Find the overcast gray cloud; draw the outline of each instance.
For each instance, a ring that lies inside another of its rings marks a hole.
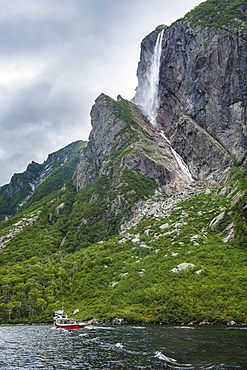
[[[119,94],[128,99],[133,98],[137,84],[136,71],[139,58],[141,40],[159,24],[169,24],[182,16],[201,2],[196,0],[178,0],[174,2],[165,0],[0,0],[0,133],[0,185],[7,183],[15,172],[23,172],[30,161],[44,162],[48,154],[78,139],[87,140],[91,128],[89,113],[96,98],[102,91],[114,98]]]

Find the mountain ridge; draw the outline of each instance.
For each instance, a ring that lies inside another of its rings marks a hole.
[[[37,188],[20,211],[0,225],[0,294],[1,298],[0,323],[23,323],[48,322],[52,320],[52,311],[64,307],[70,315],[77,307],[82,313],[83,319],[94,322],[104,322],[182,324],[226,324],[230,322],[246,325],[247,282],[247,203],[245,57],[245,41],[246,29],[238,22],[233,24],[234,18],[230,17],[229,32],[225,33],[212,22],[208,25],[208,15],[221,26],[225,22],[227,13],[221,0],[209,0],[194,10],[195,18],[187,16],[168,27],[161,25],[143,39],[138,67],[138,86],[135,97],[131,102],[119,96],[116,100],[102,93],[96,99],[91,111],[92,128],[87,146],[72,160],[75,171],[65,178],[61,166],[57,167]],[[150,82],[150,69],[160,33],[160,59],[158,65],[158,83],[154,84],[157,110],[153,125],[143,112],[145,90]],[[245,15],[246,7],[242,0],[230,0],[226,4],[238,6]],[[57,170],[59,180],[54,187]],[[215,15],[212,5],[217,5]],[[33,162],[31,169],[39,166]],[[197,21],[205,16],[205,22]]]
[[[53,153],[49,154],[46,160],[41,164],[37,163],[33,161],[28,165],[26,170],[22,173],[14,174],[11,179],[9,184],[3,185],[0,189],[0,220],[2,221],[12,217],[33,194],[35,191],[42,183],[54,170],[70,161],[81,153],[86,144],[85,142],[78,140]]]

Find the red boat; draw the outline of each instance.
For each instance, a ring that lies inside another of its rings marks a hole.
[[[56,328],[71,329],[76,329],[85,328],[86,326],[86,324],[77,320],[73,318],[68,318],[66,314],[64,314],[63,310],[59,310],[61,311],[55,311],[54,320],[54,324]]]

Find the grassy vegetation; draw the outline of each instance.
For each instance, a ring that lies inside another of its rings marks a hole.
[[[243,7],[247,5],[245,0],[237,0],[233,1],[227,0],[209,0],[202,3],[186,14],[185,19],[189,21],[192,26],[201,25],[205,27],[220,28],[225,29],[225,27],[229,26],[233,28],[237,27],[239,29],[247,29],[247,14],[243,11]]]
[[[100,320],[115,318],[124,318],[132,322],[152,322],[173,323],[210,321],[217,323],[225,323],[231,320],[242,322],[247,321],[247,248],[246,241],[247,229],[244,211],[247,201],[245,182],[245,174],[237,172],[226,190],[212,189],[187,199],[176,206],[169,217],[145,220],[125,235],[117,236],[118,215],[113,215],[107,222],[104,218],[105,211],[115,195],[110,192],[112,186],[106,178],[98,179],[94,186],[83,189],[77,194],[71,182],[67,183],[66,189],[59,190],[38,202],[13,219],[12,223],[38,210],[42,211],[35,223],[26,228],[10,241],[0,255],[0,323],[37,322],[51,322],[52,311],[63,306],[68,313],[79,307],[84,320],[95,317]],[[150,196],[154,190],[154,184],[140,175],[139,179],[142,189],[142,194],[133,193],[135,197]],[[128,171],[123,173],[122,184],[129,184],[130,188],[137,190],[138,175]],[[172,274],[171,269],[184,262],[191,263],[196,266],[190,270]],[[226,243],[222,240],[229,231],[222,232],[230,223],[234,224],[235,238]],[[209,226],[210,222],[224,210],[226,216],[214,231]],[[0,235],[5,235],[13,227],[10,221],[0,224]],[[233,205],[232,201],[241,189],[241,198]],[[122,188],[125,195],[129,188]]]
[[[147,178],[142,175],[129,170],[125,170],[121,173],[120,171],[118,180],[120,184],[119,188],[114,188],[114,184],[111,177],[105,176],[98,177],[93,186],[87,187],[81,190],[76,197],[72,211],[71,211],[67,237],[66,250],[73,251],[89,246],[93,243],[108,239],[110,237],[117,234],[122,217],[128,213],[135,202],[140,199],[144,199],[153,194],[157,184],[152,180]],[[117,196],[124,203],[124,207],[116,214],[111,209],[111,204]]]
[[[136,149],[137,156],[142,150],[150,152],[156,148],[145,144],[146,135],[140,135],[142,130],[127,101],[119,99],[112,112],[125,123],[125,128],[116,135],[126,135],[122,146],[117,146],[104,161],[105,175],[99,175],[94,183],[77,192],[71,179],[78,157],[58,168],[40,185],[26,204],[15,216],[0,225],[0,323],[29,323],[52,322],[52,311],[63,308],[70,314],[78,307],[83,319],[109,320],[116,317],[125,319],[131,322],[182,323],[208,321],[216,323],[226,323],[231,320],[238,322],[247,322],[247,210],[247,170],[234,169],[230,183],[221,189],[211,188],[177,203],[169,214],[143,221],[123,235],[118,235],[121,221],[128,216],[137,202],[155,197],[156,182],[140,173],[124,168],[122,159]],[[189,263],[193,268],[175,273],[171,271],[182,263]],[[221,221],[211,223],[222,213]],[[89,143],[88,150],[93,150],[93,144]]]
[[[214,323],[247,322],[247,170],[235,168],[230,181],[224,187],[207,189],[175,204],[172,211],[159,217],[147,219],[122,235],[118,234],[122,220],[131,214],[132,208],[138,201],[155,198],[156,182],[141,173],[124,168],[123,160],[128,155],[138,155],[144,152],[159,161],[155,145],[149,145],[148,132],[144,133],[128,100],[120,99],[116,102],[106,97],[114,102],[111,113],[125,124],[123,128],[116,133],[113,151],[101,158],[104,167],[94,183],[77,192],[71,179],[78,160],[78,155],[61,166],[60,160],[61,150],[53,154],[53,163],[58,166],[36,190],[28,201],[21,207],[18,206],[32,190],[30,184],[42,171],[42,165],[31,163],[25,178],[20,174],[14,175],[17,193],[10,199],[1,189],[0,200],[0,219],[8,212],[14,214],[18,208],[18,212],[9,220],[0,224],[0,323],[36,323],[52,321],[52,312],[63,307],[69,315],[78,307],[83,320],[94,318],[101,320],[110,320],[117,317],[133,322],[160,323],[183,323],[209,321]],[[185,16],[192,26],[200,25],[215,28],[235,27],[246,28],[246,15],[241,11],[246,1],[207,0]],[[171,271],[182,263],[190,263],[192,268],[178,272]],[[87,150],[94,152],[94,142],[89,142]],[[159,32],[165,26],[161,26],[154,32]]]
[[[53,170],[48,179],[45,179],[43,183],[39,185],[30,199],[28,199],[33,192],[32,186],[41,180],[39,178],[45,168],[47,161],[42,164],[32,162],[23,173],[15,174],[12,178],[10,183],[0,188],[0,221],[4,220],[6,215],[12,216],[24,209],[29,207],[31,203],[40,200],[49,194],[61,188],[64,183],[72,177],[79,159],[79,154],[86,145],[86,142],[79,140],[79,141],[72,143],[61,149],[49,155],[48,160],[50,160],[52,164]],[[73,159],[66,160],[71,157]]]
[[[140,199],[144,199],[152,196],[157,186],[156,182],[152,179],[147,178],[143,174],[139,174],[133,171],[126,169],[122,172],[121,181],[122,184],[120,188],[121,193],[123,194],[124,198],[132,198],[132,202],[134,203],[138,200]]]
[[[28,208],[31,204],[43,199],[44,198],[49,195],[53,192],[60,189],[63,185],[65,183],[72,178],[79,160],[79,154],[72,159],[64,164],[65,165],[60,166],[53,171],[51,175],[40,184],[34,192],[31,198],[30,199],[22,208]]]

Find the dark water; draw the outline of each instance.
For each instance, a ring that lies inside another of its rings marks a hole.
[[[135,369],[241,369],[247,369],[247,328],[225,327],[211,327],[155,326],[89,326],[85,329],[75,330],[69,330],[55,329],[51,326],[6,326],[0,327],[0,369],[27,369],[32,370],[43,369],[47,370],[54,369],[60,370],[67,369],[94,369],[122,369],[126,370]]]

